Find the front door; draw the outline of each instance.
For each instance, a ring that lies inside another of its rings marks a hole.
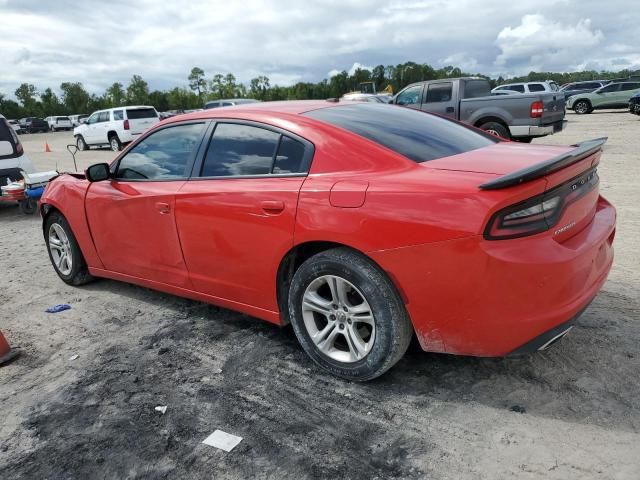
[[[181,188],[176,198],[176,218],[185,260],[195,289],[209,295],[271,311],[277,311],[276,288],[276,275],[280,261],[292,246],[298,195],[307,173],[313,153],[313,146],[299,137],[261,124],[226,121],[217,124],[202,165],[196,165],[196,175]]]
[[[117,161],[111,180],[91,184],[86,197],[86,212],[93,239],[101,260],[107,270],[137,278],[188,288],[190,284],[180,245],[175,219],[175,196],[189,176],[207,125],[204,121],[169,126],[153,131]]]

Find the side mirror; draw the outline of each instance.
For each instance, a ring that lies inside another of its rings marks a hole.
[[[94,182],[106,180],[110,178],[110,168],[109,164],[105,163],[99,163],[90,166],[85,172],[86,177],[89,182]]]

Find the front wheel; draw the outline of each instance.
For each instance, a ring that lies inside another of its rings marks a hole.
[[[19,208],[22,213],[26,215],[30,215],[34,214],[37,210],[37,201],[32,198],[28,198],[19,202]]]
[[[588,101],[583,100],[577,101],[574,105],[573,109],[576,114],[584,114],[591,113],[591,106]]]
[[[291,321],[295,334],[304,350],[315,363],[333,374],[352,381],[367,381],[380,376],[397,363],[407,350],[413,333],[412,326],[404,305],[394,286],[384,272],[366,257],[346,248],[337,248],[322,252],[306,260],[294,274],[289,293],[288,305]]]
[[[89,149],[89,148],[84,139],[80,134],[76,139],[76,145],[79,151],[85,151]]]
[[[84,258],[69,224],[64,216],[57,211],[50,214],[46,219],[44,225],[44,230],[45,240],[50,259],[58,276],[66,283],[70,285],[77,286],[87,283],[93,279],[89,272]]]

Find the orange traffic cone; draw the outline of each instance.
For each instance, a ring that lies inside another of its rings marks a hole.
[[[19,352],[16,350],[12,350],[9,344],[1,331],[0,332],[0,366],[10,361],[19,355]]]
[[[48,142],[45,142],[45,153],[51,153],[51,150],[48,144]]]

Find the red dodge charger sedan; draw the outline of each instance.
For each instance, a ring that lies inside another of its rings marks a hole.
[[[150,129],[109,164],[93,164],[84,174],[62,174],[49,184],[40,205],[47,248],[56,272],[67,284],[80,285],[95,277],[111,278],[230,308],[281,325],[290,323],[302,347],[317,364],[336,375],[355,381],[370,380],[384,373],[403,356],[414,333],[425,351],[480,356],[503,356],[543,349],[564,335],[601,288],[612,265],[616,210],[600,195],[597,167],[605,139],[590,140],[568,147],[528,145],[508,142],[445,118],[397,106],[354,102],[307,101],[254,104],[204,111],[169,119]]]

